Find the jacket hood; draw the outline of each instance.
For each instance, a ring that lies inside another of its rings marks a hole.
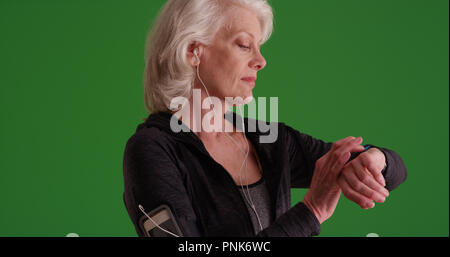
[[[203,145],[203,144],[196,134],[191,130],[183,123],[179,124],[183,129],[182,131],[178,132],[173,131],[170,126],[170,121],[173,115],[172,113],[166,112],[156,112],[158,113],[153,113],[148,116],[144,123],[139,124],[136,131],[142,130],[140,129],[155,127],[163,131],[171,136],[175,139],[185,142],[195,144],[196,146]],[[267,134],[271,132],[261,132],[257,123],[264,122],[249,118],[244,117],[244,123],[246,136],[251,139],[256,140],[259,136]],[[224,114],[224,118],[233,123],[237,129],[242,130],[242,117],[234,112],[229,111]]]
[[[173,114],[166,112],[159,112],[157,113],[153,113],[148,116],[144,123],[138,125],[137,130],[138,131],[144,128],[156,127],[164,131],[171,133],[181,134],[173,131],[170,126],[170,121],[173,115]],[[243,117],[233,112],[230,111],[224,114],[224,118],[231,122],[233,122],[238,129],[242,129],[241,121]],[[183,123],[181,123],[181,127],[190,132],[190,133],[194,133]],[[247,125],[249,119],[244,117],[244,124]]]

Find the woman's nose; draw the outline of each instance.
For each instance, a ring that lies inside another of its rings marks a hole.
[[[255,57],[252,61],[251,63],[251,67],[257,70],[259,70],[263,69],[266,65],[266,61],[264,57],[263,57],[259,51],[257,53],[256,51]]]

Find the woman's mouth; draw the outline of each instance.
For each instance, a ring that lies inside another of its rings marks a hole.
[[[249,77],[245,77],[240,80],[242,80],[248,83],[253,86],[255,85],[256,77],[251,77],[251,76]]]

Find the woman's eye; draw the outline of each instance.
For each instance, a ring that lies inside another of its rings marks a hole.
[[[246,49],[250,49],[250,47],[245,45],[239,44],[239,47],[242,48]]]

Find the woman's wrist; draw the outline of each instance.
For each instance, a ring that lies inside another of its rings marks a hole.
[[[321,224],[322,224],[324,220],[321,216],[319,211],[315,208],[314,204],[311,203],[308,196],[307,197],[308,193],[304,198],[302,202],[304,203],[306,207],[310,210],[313,215],[314,213],[314,215],[319,222]]]

